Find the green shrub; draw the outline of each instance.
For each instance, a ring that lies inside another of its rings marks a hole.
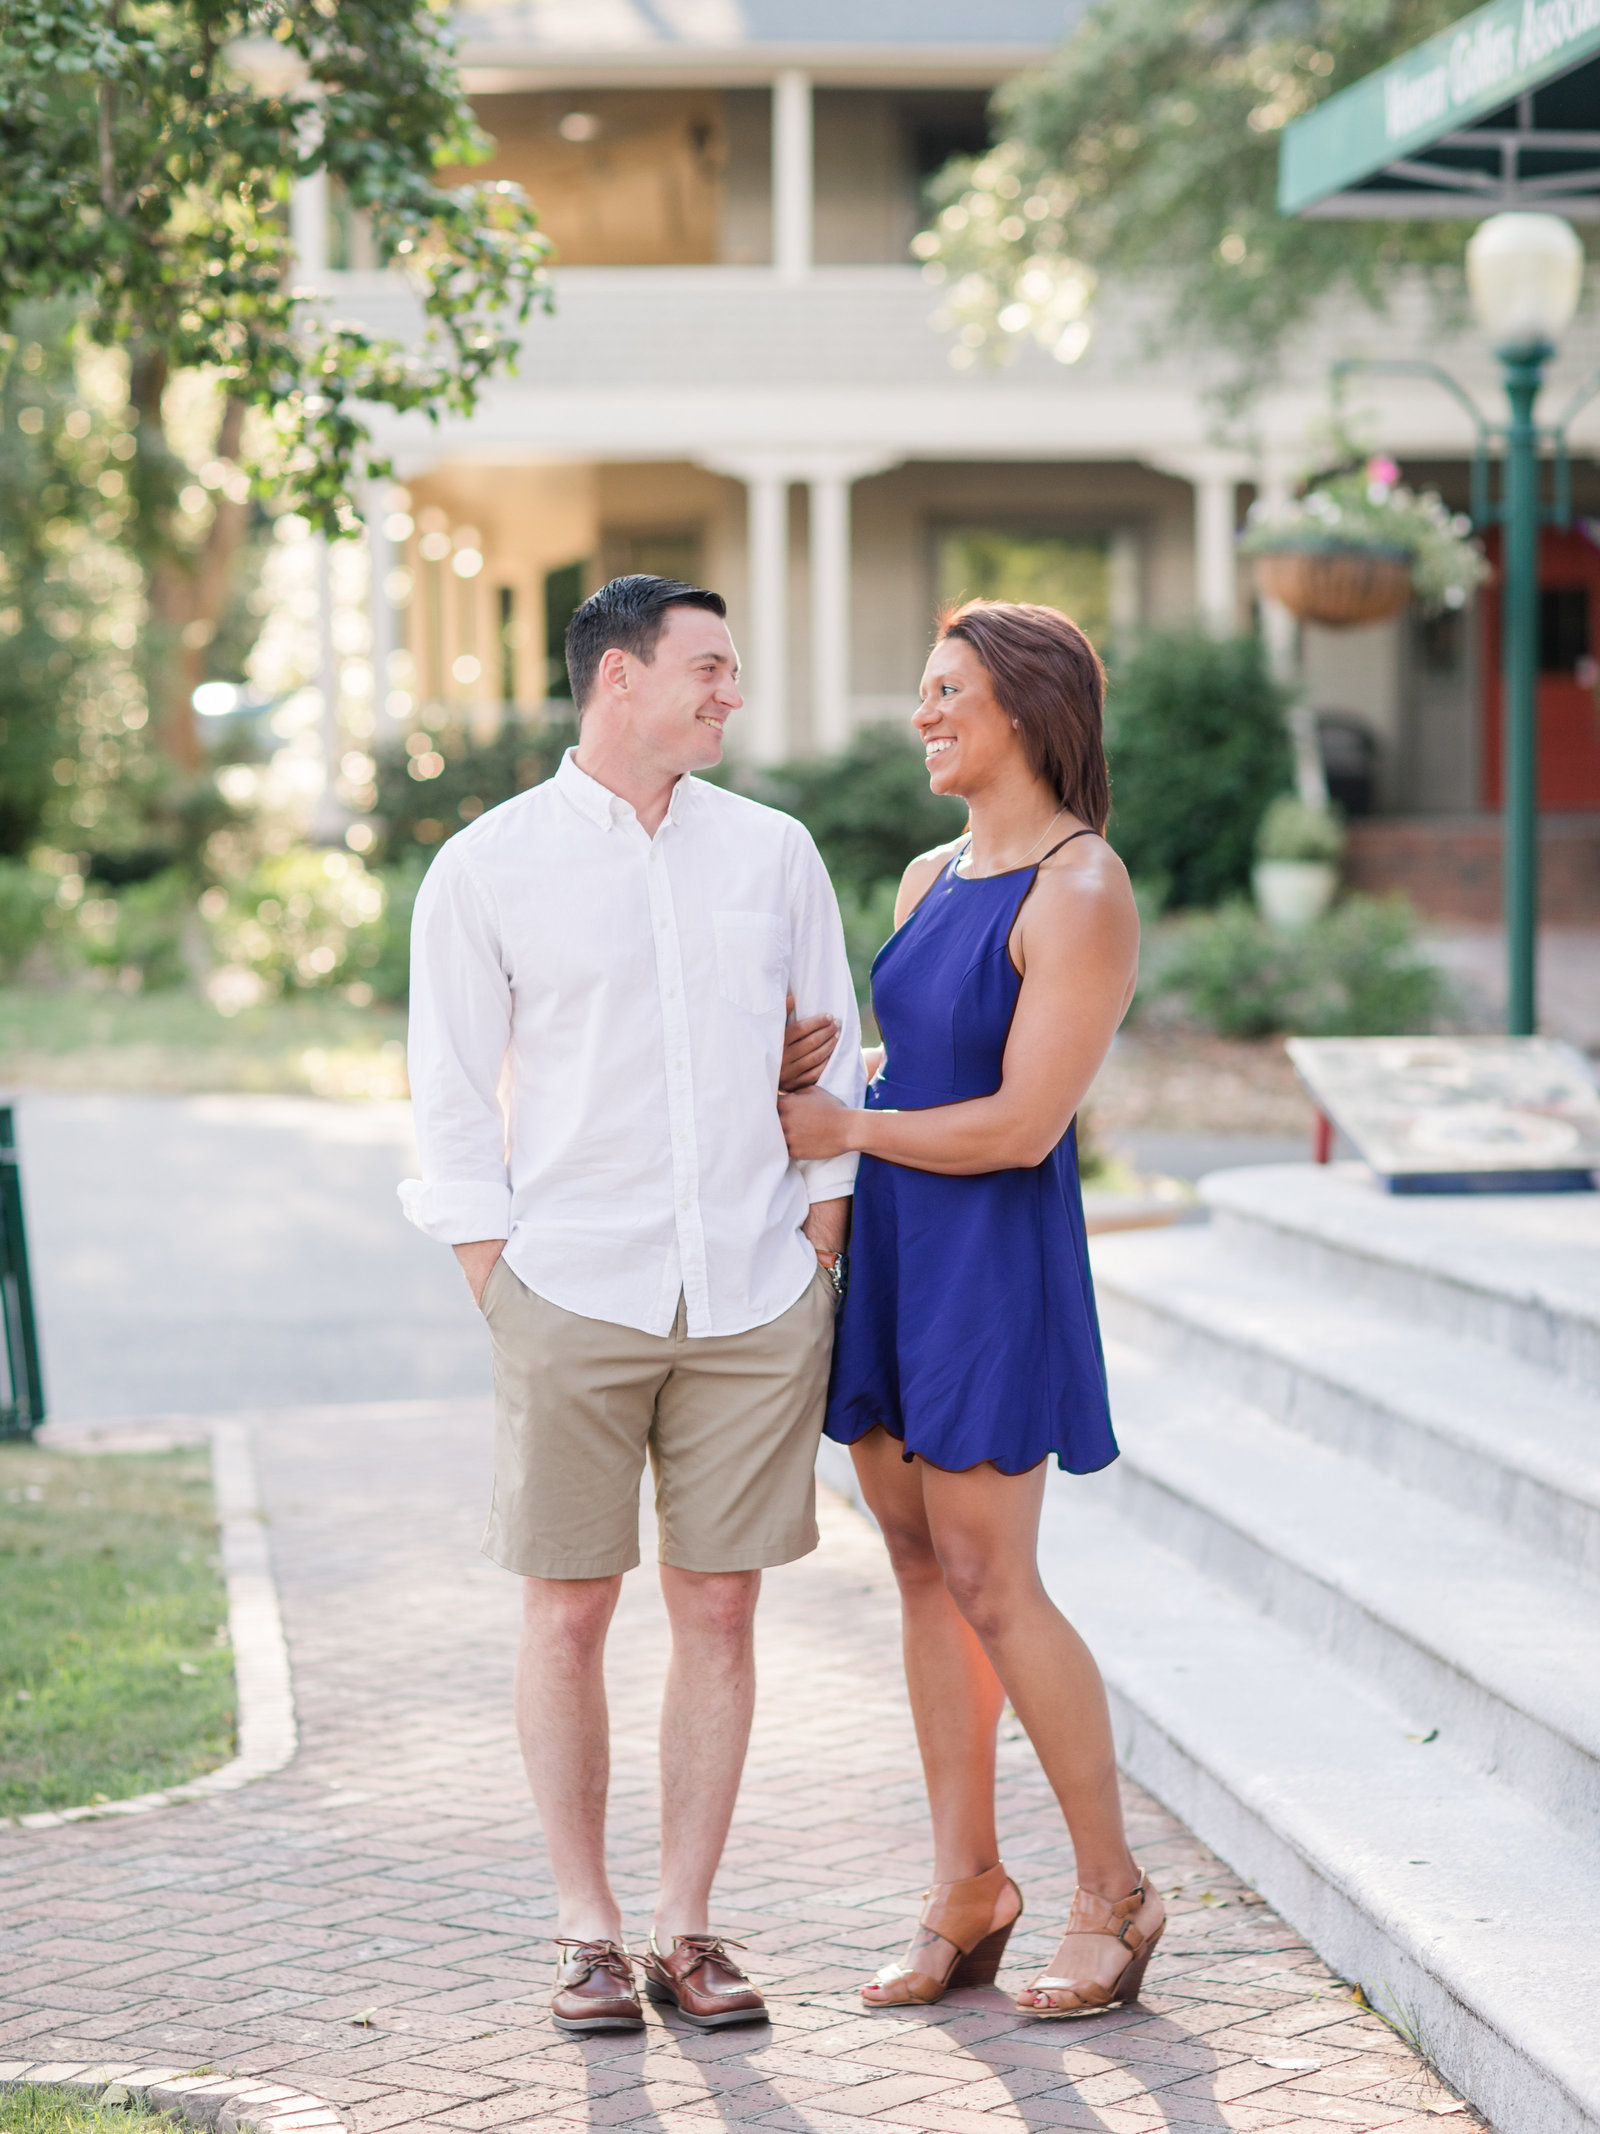
[[[376,799],[373,812],[380,839],[373,855],[381,863],[397,862],[410,853],[428,853],[478,815],[552,775],[566,749],[577,742],[577,721],[563,717],[532,726],[508,719],[491,739],[481,740],[459,725],[432,732],[419,726],[400,743],[381,751],[376,758]],[[413,767],[433,773],[419,778]]]
[[[1181,907],[1208,907],[1247,887],[1256,831],[1267,805],[1288,783],[1292,758],[1285,722],[1286,693],[1269,677],[1258,638],[1157,633],[1146,637],[1130,657],[1113,668],[1107,708],[1107,739],[1114,797],[1109,839],[1135,877],[1163,884],[1166,903]]]
[[[43,940],[57,885],[51,877],[19,860],[0,859],[0,979],[12,978],[38,944]]]
[[[1259,824],[1255,844],[1257,858],[1267,861],[1306,861],[1336,864],[1342,859],[1347,837],[1339,816],[1329,807],[1310,807],[1294,794],[1281,794],[1269,804]]]
[[[797,761],[764,773],[736,765],[722,774],[720,781],[797,817],[812,834],[841,898],[849,891],[867,900],[885,879],[897,884],[907,864],[919,854],[960,834],[967,820],[964,802],[931,793],[922,748],[894,726],[870,726],[859,731],[845,751],[830,757]]]
[[[78,907],[77,950],[86,964],[133,981],[141,990],[163,990],[182,985],[189,975],[183,940],[193,906],[193,888],[184,870],[173,867],[129,885],[114,896],[89,898]]]
[[[894,911],[899,881],[886,876],[863,892],[847,881],[839,885],[837,893],[855,994],[864,1016],[871,1015],[870,975],[872,961],[894,930]]]
[[[1352,897],[1305,931],[1288,936],[1272,931],[1249,905],[1240,901],[1175,925],[1152,959],[1150,991],[1179,996],[1195,1020],[1226,1037],[1249,1038],[1284,1032],[1313,1036],[1359,1036],[1401,1034],[1429,1029],[1448,1008],[1450,995],[1445,975],[1416,949],[1414,916],[1405,901]]]
[[[413,849],[392,866],[383,869],[379,876],[384,896],[384,909],[378,922],[366,931],[357,953],[357,964],[377,999],[394,1003],[404,1002],[409,994],[411,920],[415,901],[429,862],[426,853]]]
[[[266,995],[289,991],[317,991],[354,981],[376,986],[368,973],[380,969],[386,949],[384,882],[352,854],[299,847],[264,860],[251,875],[227,888],[213,887],[201,901],[200,911],[210,926],[214,952],[224,969],[250,974]]]
[[[1403,898],[1372,899],[1352,896],[1333,909],[1314,930],[1315,972],[1325,1004],[1319,1020],[1307,1026],[1307,1034],[1360,1036],[1426,1031],[1451,1011],[1452,992],[1446,975],[1417,949],[1413,910]]]

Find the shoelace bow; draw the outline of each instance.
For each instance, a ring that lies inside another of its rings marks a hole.
[[[727,1952],[730,1948],[744,1948],[743,1944],[707,1934],[676,1936],[676,1951],[692,1952],[694,1961],[686,1967],[685,1976],[709,1961],[724,1961],[732,1971],[740,1968],[728,1959]]]
[[[576,1951],[573,1961],[587,1964],[589,1976],[598,1971],[606,1971],[632,1989],[632,1961],[628,1954],[619,1944],[606,1940],[585,1940],[555,1937],[556,1947]]]

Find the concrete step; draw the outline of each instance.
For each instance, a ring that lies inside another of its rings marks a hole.
[[[1361,1164],[1271,1165],[1214,1173],[1200,1183],[1218,1235],[1242,1255],[1342,1296],[1371,1303],[1392,1315],[1494,1346],[1600,1393],[1600,1193],[1396,1197],[1385,1193]]]
[[[1107,1354],[1122,1457],[1108,1473],[1110,1493],[1122,1515],[1315,1649],[1358,1671],[1447,1743],[1453,1754],[1509,1785],[1600,1850],[1600,1593],[1484,1523],[1274,1422],[1261,1410],[1113,1342]]]
[[[1128,1522],[1114,1506],[1116,1467],[1087,1480],[1052,1474],[1045,1500],[1040,1557],[1051,1592],[1088,1638],[1106,1674],[1123,1764],[1262,1892],[1338,1972],[1416,2036],[1444,2074],[1504,2134],[1597,2134],[1600,2118],[1600,1855],[1511,1789],[1453,1756],[1446,1737],[1424,1743],[1433,1720],[1377,1694],[1368,1674],[1357,1675],[1157,1543],[1147,1521]]]
[[[1103,1325],[1110,1337],[1238,1395],[1280,1422],[1482,1519],[1544,1557],[1600,1582],[1600,1400],[1587,1390],[1497,1347],[1406,1319],[1241,1254],[1208,1224],[1135,1239],[1106,1238],[1094,1244],[1094,1272]]]

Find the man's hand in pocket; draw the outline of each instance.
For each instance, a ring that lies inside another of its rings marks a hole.
[[[455,1244],[453,1249],[468,1282],[475,1306],[481,1309],[483,1293],[490,1275],[504,1248],[504,1240],[494,1239]]]

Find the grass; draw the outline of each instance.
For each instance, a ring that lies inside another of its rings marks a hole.
[[[13,1088],[96,1091],[296,1093],[340,1097],[404,1096],[405,1010],[378,1005],[360,1008],[335,995],[302,995],[265,1003],[226,1017],[203,996],[187,988],[127,995],[111,987],[0,987],[0,1084]]]
[[[138,1794],[185,1781],[228,1760],[234,1749],[234,1681],[206,1448],[161,1453],[82,1456],[13,1443],[0,1447],[0,1791],[0,1816],[71,1807]]]
[[[61,2087],[26,2085],[0,2089],[0,2134],[112,2134],[171,2134],[178,2121],[133,2102],[99,2104],[91,2093]]]

